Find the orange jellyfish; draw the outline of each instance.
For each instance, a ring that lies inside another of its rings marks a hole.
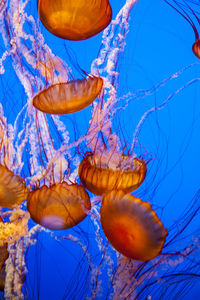
[[[29,194],[27,202],[27,209],[30,214],[32,219],[37,223],[47,228],[55,230],[61,230],[70,228],[78,224],[87,216],[87,212],[91,207],[89,196],[83,187],[79,185],[75,184],[68,185],[65,181],[48,187],[44,185],[40,188],[33,191]]]
[[[26,188],[26,184],[23,178],[18,175],[16,175],[6,167],[7,166],[0,164],[0,206],[3,207],[8,208],[12,208],[16,205],[18,205],[22,203],[26,198],[28,193],[28,189]],[[10,145],[9,144],[10,142],[7,137],[5,139],[4,132],[3,124],[1,121],[0,130],[0,137],[1,143],[0,145],[1,153],[3,153],[5,165],[6,165],[8,161],[9,157],[9,149]]]
[[[131,192],[137,189],[141,184],[145,178],[147,169],[145,161],[135,158],[133,158],[132,166],[128,169],[116,168],[109,168],[107,164],[102,163],[101,158],[97,155],[87,155],[82,161],[79,167],[78,173],[82,183],[88,190],[97,195],[101,195],[108,191],[115,190],[122,190],[127,193]],[[123,156],[122,161],[128,160],[129,156]]]
[[[81,110],[91,104],[99,94],[103,86],[103,82],[102,78],[94,76],[89,76],[83,79],[73,80],[69,82],[66,82],[54,84],[38,93],[33,99],[33,105],[39,110],[46,113],[53,114],[66,114],[76,112]]]
[[[14,158],[12,155],[13,153],[12,145],[13,141],[10,139],[10,135],[9,128],[5,121],[1,116],[0,118],[0,159],[1,157],[0,164],[0,207],[8,208],[12,208],[16,205],[20,205],[26,198],[28,193],[28,189],[26,188],[26,184],[24,179],[18,175],[15,175],[11,170]]]
[[[2,165],[0,165],[0,206],[6,208],[12,208],[16,205],[20,205],[27,197],[28,193],[24,179],[18,175],[16,175],[6,167]]]
[[[140,199],[130,194],[126,194],[122,191],[111,191],[103,196],[103,199],[101,209],[101,222],[103,230],[108,240],[116,250],[125,256],[132,259],[142,261],[147,261],[154,258],[159,255],[163,247],[166,237],[168,233],[154,211],[152,209],[150,203],[144,202]]]
[[[112,10],[110,5],[109,0],[67,0],[38,0],[37,4],[39,16],[41,21],[48,31],[57,36],[64,39],[73,40],[84,40],[89,38],[97,34],[101,31],[108,26],[112,18]]]
[[[192,50],[196,57],[200,59],[200,41],[198,38],[193,45],[192,48]]]

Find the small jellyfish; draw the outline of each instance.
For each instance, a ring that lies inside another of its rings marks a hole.
[[[33,99],[33,105],[39,110],[46,113],[53,114],[67,114],[79,111],[85,108],[93,102],[99,94],[102,88],[103,84],[103,79],[99,77],[93,76],[89,76],[83,79],[73,80],[69,82],[66,82],[54,84],[47,88],[39,92]]]
[[[131,192],[137,189],[141,184],[145,178],[147,169],[145,161],[133,157],[133,162],[131,167],[127,169],[120,168],[112,168],[108,167],[107,163],[105,164],[102,162],[100,157],[93,155],[86,155],[79,166],[78,174],[82,183],[88,190],[97,195],[101,195],[108,191],[115,190],[122,190],[127,193]],[[129,156],[125,156],[122,158],[123,162],[127,160]]]
[[[198,40],[200,39],[196,40],[192,47],[192,50],[196,57],[200,59],[200,40]]]
[[[147,261],[152,259],[159,255],[163,247],[166,237],[168,233],[156,214],[152,209],[150,203],[144,202],[140,199],[130,194],[126,194],[122,191],[113,191],[104,195],[103,198],[100,215],[101,215],[101,222],[103,230],[108,240],[116,250],[125,256],[132,259],[142,261]]]
[[[73,40],[78,41],[87,39],[99,33],[108,26],[112,18],[112,10],[110,5],[109,0],[68,0],[69,1],[63,0],[38,0],[37,4],[39,16],[41,21],[48,31],[57,36],[64,39]]]
[[[16,205],[20,205],[27,197],[28,193],[28,188],[27,190],[26,184],[23,178],[18,175],[16,175],[6,167],[0,164],[0,206],[6,208],[12,208]]]
[[[61,230],[70,228],[78,224],[87,216],[87,212],[91,207],[89,196],[83,187],[79,185],[75,184],[68,185],[65,181],[48,187],[44,185],[40,188],[35,190],[30,193],[27,202],[27,209],[30,214],[32,219],[37,223],[47,228],[55,230]]]

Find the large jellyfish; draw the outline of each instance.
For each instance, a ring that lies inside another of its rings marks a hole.
[[[91,207],[89,197],[87,193],[82,186],[73,184],[74,185],[69,185],[65,182],[60,182],[62,183],[54,185],[51,187],[43,186],[39,189],[34,191],[28,196],[27,209],[30,214],[32,219],[37,223],[42,225],[47,228],[60,230],[69,228],[74,226],[81,222],[87,215],[84,210],[89,210]]]
[[[89,38],[97,34],[103,30],[110,22],[112,17],[112,10],[110,5],[109,0],[99,0],[93,1],[89,0],[87,1],[83,0],[73,1],[66,1],[60,0],[55,3],[54,1],[50,0],[39,0],[37,4],[38,6],[38,12],[41,20],[45,27],[52,33],[57,36],[65,39],[74,40],[81,40]]]
[[[108,151],[106,158],[102,156],[106,154],[105,153],[101,156],[89,155],[84,158],[79,167],[78,173],[81,181],[86,188],[93,193],[99,195],[105,194],[105,192],[113,190],[123,190],[127,193],[133,191],[139,187],[145,178],[146,172],[146,165],[144,161],[134,158],[131,164],[128,156],[122,156],[122,160],[118,161],[119,164],[113,168],[109,167],[109,162],[114,161],[109,156]],[[119,166],[124,164],[124,166],[128,165],[128,169],[121,166]]]
[[[43,112],[53,114],[66,114],[75,112],[80,110],[86,107],[93,102],[100,92],[103,84],[103,80],[99,77],[91,77],[85,78],[81,80],[75,80],[65,83],[60,83],[53,85],[46,89],[38,93],[40,94],[35,95],[33,99],[33,105],[38,109]]]
[[[185,299],[185,295],[195,295],[195,285],[200,275],[199,228],[200,199],[198,170],[200,166],[199,122],[199,66],[187,52],[190,33],[184,21],[177,22],[178,14],[173,14],[170,6],[163,7],[161,1],[136,0],[110,1],[113,12],[113,20],[100,36],[75,43],[61,40],[44,30],[38,18],[38,10],[41,19],[40,4],[46,1],[12,0],[0,2],[1,31],[0,66],[1,77],[0,136],[0,163],[10,176],[8,182],[0,179],[0,187],[12,192],[11,205],[0,205],[0,249],[5,257],[1,262],[0,278],[3,298],[9,299]],[[17,183],[24,188],[23,197],[18,201],[12,201],[16,196],[9,184]],[[107,26],[112,15],[108,1],[99,1],[107,6],[108,18],[103,26],[91,33],[95,35]],[[178,27],[183,28],[185,39],[177,35]],[[66,108],[70,99],[74,102],[73,110]],[[84,105],[79,103],[80,98],[84,100]],[[84,78],[77,79],[80,73]],[[86,1],[93,4],[98,1]],[[85,35],[78,39],[87,39]]]

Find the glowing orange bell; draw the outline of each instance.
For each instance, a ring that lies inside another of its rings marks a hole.
[[[82,183],[88,190],[97,195],[101,195],[109,191],[114,190],[122,190],[127,193],[131,192],[135,190],[140,186],[144,179],[146,175],[146,170],[147,170],[145,161],[135,158],[133,159],[132,168],[127,170],[123,170],[119,168],[115,169],[110,168],[103,164],[98,156],[92,155],[86,155],[79,166],[78,174]],[[127,158],[125,156],[124,160]]]
[[[107,27],[110,22],[112,18],[112,10],[110,5],[109,0],[44,0],[38,0],[37,6],[40,19],[45,27],[53,34],[59,37],[70,40],[83,40],[91,37],[97,34]]]
[[[50,187],[45,186],[45,185],[38,189],[31,192],[29,195],[27,202],[27,209],[30,214],[32,219],[37,223],[47,228],[55,230],[61,230],[73,227],[82,221],[87,215],[86,211],[90,210],[91,206],[90,201],[88,194],[82,186],[75,184],[68,185],[66,182],[61,182],[63,183],[56,184]]]
[[[93,102],[100,92],[102,88],[103,84],[102,78],[93,76],[88,77],[81,80],[75,80],[68,82],[55,84],[46,89],[43,90],[36,95],[33,99],[33,105],[39,110],[46,113],[53,114],[66,114],[76,112],[81,110],[89,105]]]
[[[196,40],[192,47],[192,50],[196,57],[200,59],[200,40]]]
[[[104,195],[103,198],[100,215],[101,215],[101,224],[108,241],[112,244],[115,249],[125,256],[126,256],[135,260],[144,261],[150,260],[159,255],[163,247],[166,237],[168,233],[154,211],[152,209],[150,203],[146,202],[129,194],[126,194],[122,191],[113,191]]]
[[[17,175],[16,175],[6,167],[2,165],[0,165],[0,206],[6,208],[12,208],[16,205],[18,205],[22,203],[26,198],[28,194],[28,190],[25,183],[24,179]]]

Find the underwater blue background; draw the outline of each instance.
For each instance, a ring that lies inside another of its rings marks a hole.
[[[173,9],[162,0],[139,0],[131,12],[129,23],[129,32],[126,39],[126,47],[118,62],[119,81],[118,86],[118,95],[121,96],[141,90],[143,94],[180,70],[190,66],[181,73],[162,85],[156,92],[154,88],[149,95],[129,102],[128,107],[117,114],[114,125],[115,130],[126,144],[131,144],[134,130],[145,111],[156,105],[161,104],[169,96],[181,88],[180,92],[172,97],[164,108],[153,112],[145,121],[139,134],[139,139],[143,153],[148,153],[148,157],[152,159],[148,165],[147,177],[141,187],[135,194],[150,202],[166,228],[173,223],[190,204],[200,185],[199,175],[200,163],[200,95],[199,82],[196,81],[189,86],[185,87],[189,81],[198,78],[200,69],[199,61],[192,52],[192,45],[194,41],[194,34],[190,25]],[[88,266],[85,257],[78,247],[70,241],[57,241],[48,234],[43,232],[38,236],[36,244],[30,247],[26,255],[28,272],[26,278],[24,292],[28,299],[82,299],[79,293],[80,286],[85,289],[84,283],[90,280],[87,275]],[[66,41],[50,35],[40,22],[41,30],[47,43],[55,54],[64,59],[72,68],[72,73],[75,78],[80,76],[80,68],[89,73],[91,63],[97,56],[101,44],[102,34],[81,42]],[[9,122],[13,123],[21,107],[25,104],[27,99],[20,81],[16,77],[10,61],[5,64],[6,71],[1,80],[1,97],[4,110]],[[64,117],[72,140],[86,132],[91,116],[91,106],[80,112]],[[95,234],[88,216],[75,230],[83,232],[84,238],[95,238]],[[188,294],[181,298],[182,300],[199,299],[200,289],[199,279],[194,278]],[[114,18],[125,1],[119,0],[110,0]],[[29,12],[38,18],[36,3],[31,2],[29,6]],[[191,235],[194,228],[198,227],[196,218],[187,231]],[[95,241],[91,246],[91,251],[98,257],[98,251]],[[55,233],[61,236],[65,236],[65,231]],[[5,46],[1,43],[2,53]],[[152,293],[152,300],[156,299]]]

